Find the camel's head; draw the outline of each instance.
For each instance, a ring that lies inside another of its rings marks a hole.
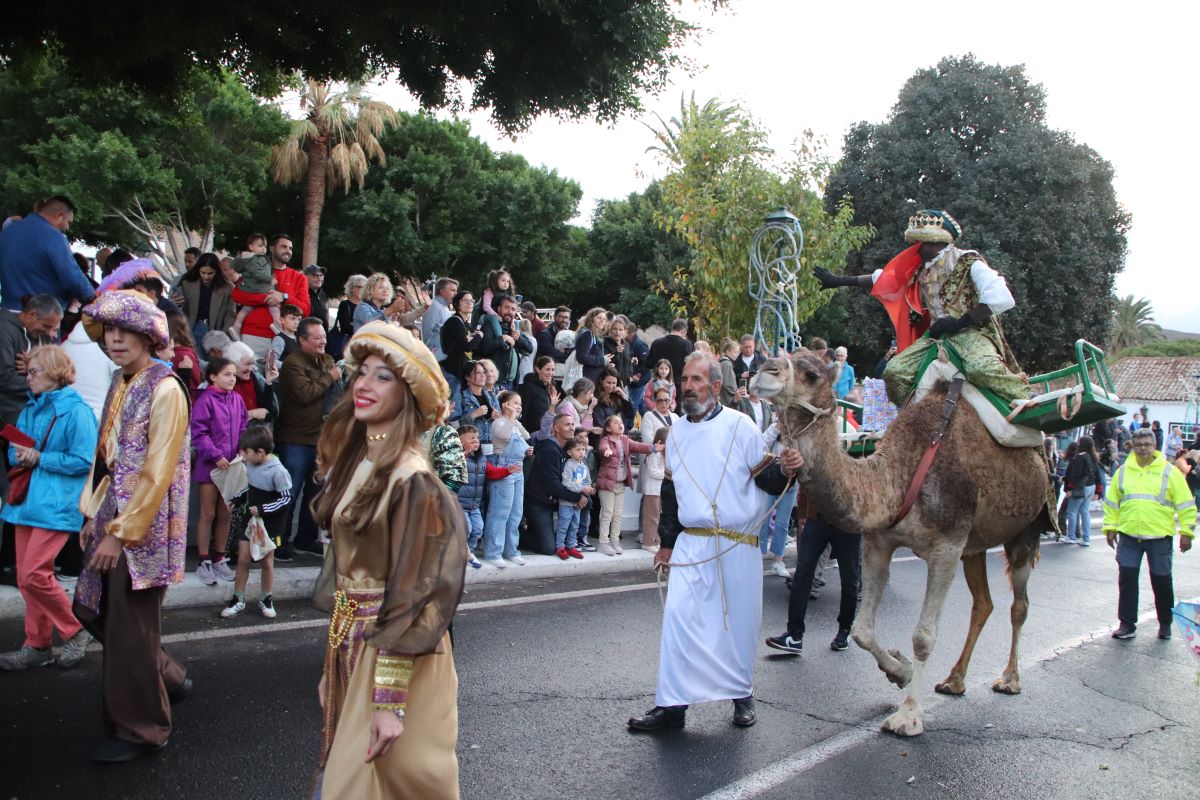
[[[832,385],[834,368],[825,364],[823,360],[806,349],[800,349],[789,357],[777,357],[768,359],[751,381],[751,390],[755,395],[786,405],[791,401],[802,400],[822,409],[833,405]]]

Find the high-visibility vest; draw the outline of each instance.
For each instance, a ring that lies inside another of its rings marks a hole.
[[[1154,459],[1145,467],[1138,465],[1132,454],[1119,469],[1110,484],[1105,497],[1104,518],[1104,529],[1117,531],[1140,538],[1172,537],[1176,532],[1176,518],[1182,535],[1193,536],[1196,519],[1196,502],[1187,486],[1184,474],[1165,460],[1161,453],[1156,451]]]

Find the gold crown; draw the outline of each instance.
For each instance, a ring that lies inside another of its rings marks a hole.
[[[921,211],[909,218],[908,226],[904,237],[907,242],[925,242],[952,243],[960,234],[960,230],[955,220],[944,212],[936,213]]]

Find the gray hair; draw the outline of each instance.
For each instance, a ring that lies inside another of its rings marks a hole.
[[[719,360],[710,353],[701,351],[696,351],[685,358],[685,366],[690,363],[703,361],[706,366],[708,371],[708,382],[710,387],[721,381],[721,366]]]
[[[1154,440],[1156,439],[1152,430],[1148,428],[1140,428],[1131,434],[1131,440],[1146,438]]]
[[[223,356],[231,361],[235,364],[241,364],[246,358],[255,359],[254,351],[245,342],[239,341],[230,341],[222,350]],[[211,332],[205,339],[206,346],[209,338],[213,333],[220,333],[218,332]]]
[[[365,287],[367,281],[367,277],[361,274],[351,274],[344,285],[344,292],[346,296],[349,296],[353,288],[357,286],[361,287]]]
[[[61,305],[55,297],[49,294],[39,294],[26,298],[22,303],[22,312],[32,311],[38,318],[42,318],[63,315],[63,310]]]
[[[215,349],[220,350],[225,357],[229,357],[230,347],[233,342],[227,334],[220,330],[212,330],[203,337],[201,344],[203,350],[207,351]]]
[[[835,357],[841,355],[848,355],[848,351],[846,347],[840,346],[835,349]]]

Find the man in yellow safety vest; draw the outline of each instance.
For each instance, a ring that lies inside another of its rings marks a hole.
[[[1132,639],[1136,634],[1139,574],[1143,553],[1147,557],[1159,624],[1158,639],[1169,639],[1171,635],[1173,596],[1171,543],[1178,523],[1181,554],[1191,549],[1197,514],[1196,502],[1187,486],[1184,474],[1168,462],[1156,448],[1153,432],[1148,429],[1140,429],[1132,434],[1133,453],[1119,469],[1109,484],[1105,499],[1103,527],[1109,546],[1115,548],[1119,572],[1118,628],[1111,636],[1118,639]]]

